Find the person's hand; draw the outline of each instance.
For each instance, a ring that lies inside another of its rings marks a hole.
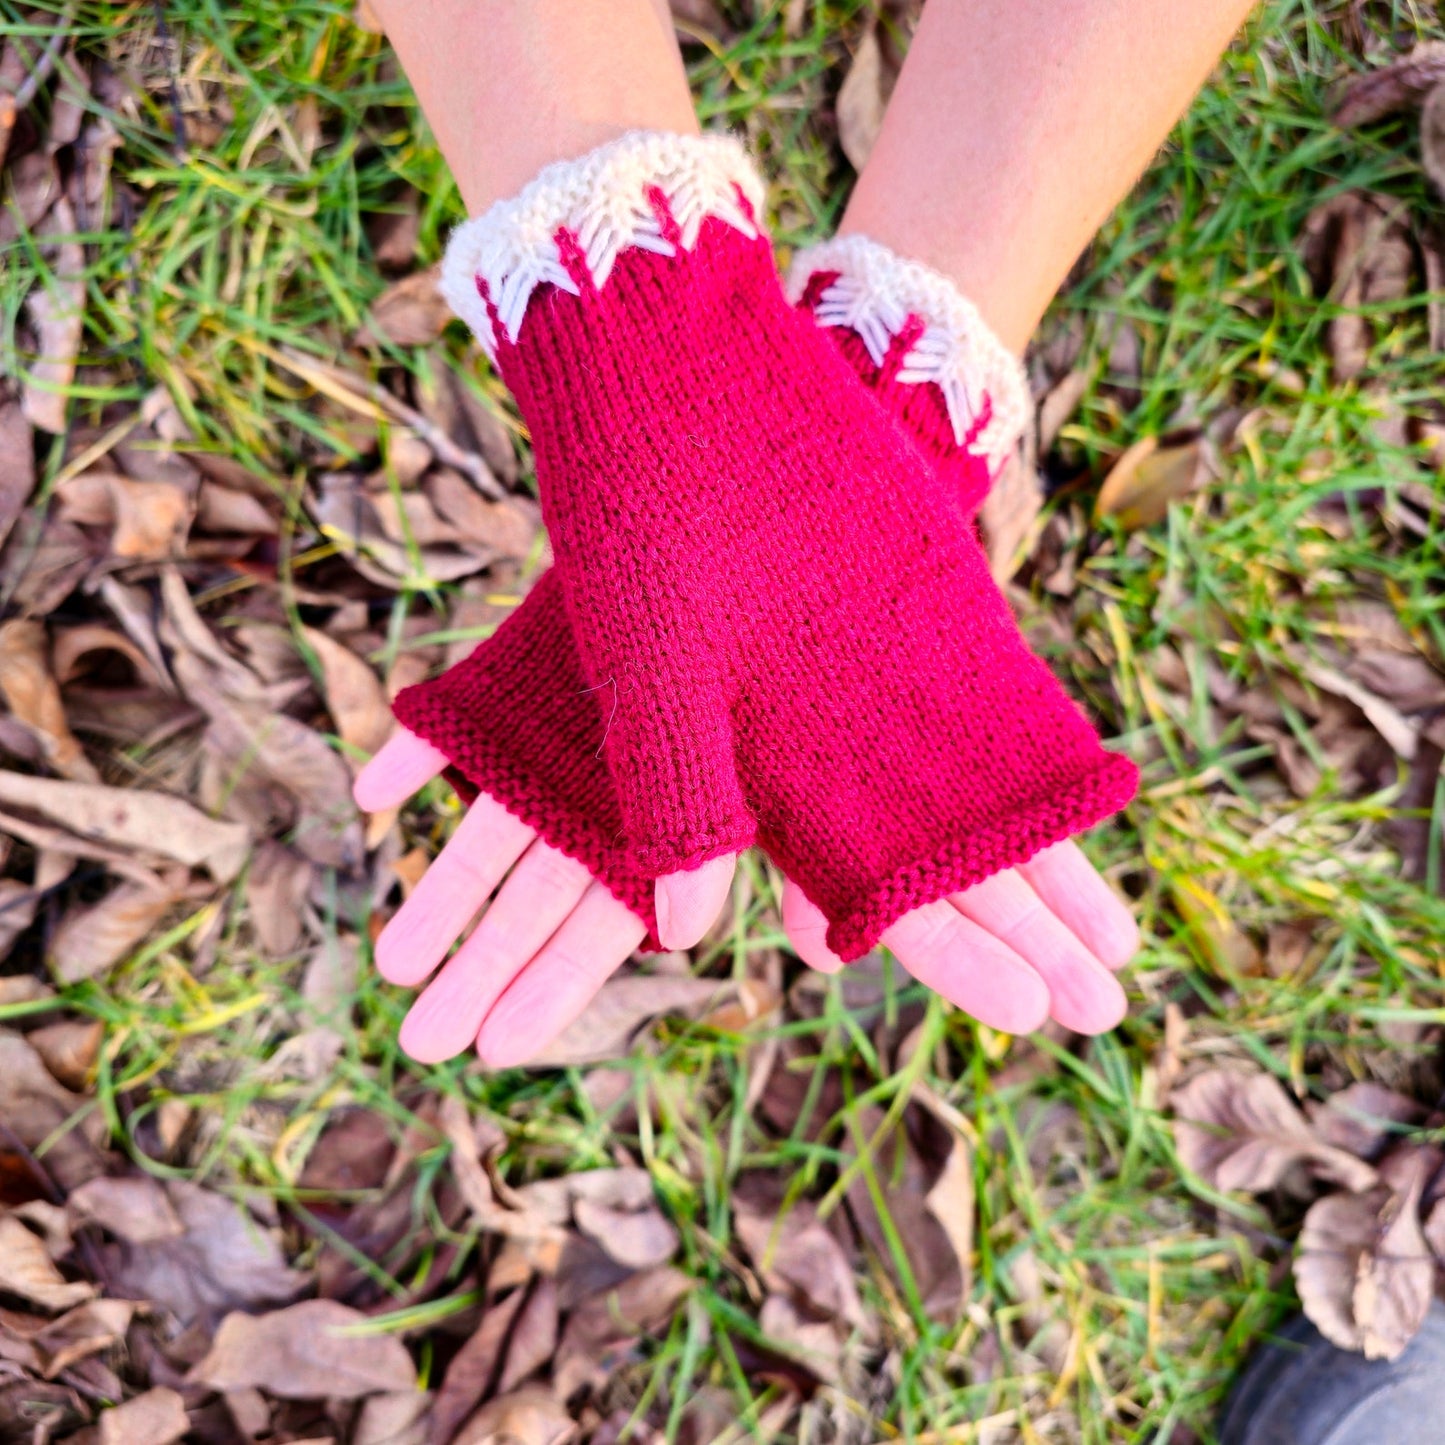
[[[375,944],[377,968],[390,983],[424,988],[402,1024],[401,1045],[418,1062],[440,1062],[472,1047],[493,1068],[523,1065],[579,1016],[608,977],[635,951],[647,932],[644,923],[576,862],[544,842],[496,801],[481,795]],[[1071,840],[1043,850],[1027,864],[908,914],[889,927],[882,940],[912,976],[983,1023],[1009,1033],[1028,1033],[1050,1017],[1072,1031],[1093,1035],[1114,1027],[1127,1009],[1115,972],[1138,950],[1139,934],[1131,914]],[[722,909],[731,885],[736,860],[728,856],[657,881],[658,934],[667,948],[687,948],[699,941]],[[397,807],[446,768],[445,755],[403,729],[378,752],[356,780],[356,800],[368,812]],[[825,944],[826,919],[789,880],[781,901],[784,930],[801,960],[829,973],[843,966]],[[486,913],[455,953],[450,952],[484,905]]]

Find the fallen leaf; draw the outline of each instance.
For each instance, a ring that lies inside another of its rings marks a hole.
[[[889,95],[898,75],[887,66],[875,21],[869,22],[855,50],[846,75],[839,90],[836,103],[839,144],[856,172],[863,170],[881,129]]]
[[[237,1204],[223,1196],[181,1180],[168,1180],[163,1188],[185,1232],[144,1241],[123,1242],[101,1248],[108,1288],[124,1296],[149,1300],[170,1311],[184,1327],[196,1321],[208,1322],[231,1310],[271,1305],[293,1298],[307,1286],[309,1276],[289,1268],[274,1237]]]
[[[831,1322],[805,1316],[791,1298],[773,1294],[764,1301],[757,1324],[768,1341],[797,1362],[818,1381],[835,1387],[841,1380],[841,1343],[836,1329]]]
[[[38,1321],[36,1329],[23,1331],[36,1353],[39,1371],[45,1379],[54,1379],[82,1359],[111,1350],[122,1341],[139,1306],[134,1302],[109,1299],[91,1299],[51,1320]],[[7,1322],[13,1330],[17,1324],[12,1315]]]
[[[1319,293],[1340,310],[1328,323],[1327,340],[1335,381],[1344,382],[1358,377],[1367,365],[1374,334],[1371,320],[1360,312],[1363,307],[1403,300],[1410,292],[1414,258],[1404,204],[1389,197],[1365,191],[1351,191],[1333,197],[1316,207],[1305,221],[1301,237],[1302,254]]]
[[[65,432],[68,397],[64,393],[73,381],[83,332],[86,293],[84,249],[76,238],[77,225],[70,203],[62,196],[36,230],[39,236],[50,238],[43,247],[51,259],[52,272],[37,283],[27,299],[26,308],[38,335],[37,358],[25,368],[21,402],[26,416],[35,428],[57,434]]]
[[[350,1440],[350,1445],[427,1445],[430,1398],[427,1393],[414,1389],[404,1391],[374,1394],[365,1400],[358,1415]]]
[[[368,757],[380,748],[392,731],[394,722],[387,696],[379,677],[368,663],[324,632],[306,627],[302,632],[321,663],[324,698],[343,742]]]
[[[102,1176],[89,1181],[72,1191],[67,1201],[67,1207],[77,1224],[95,1224],[126,1243],[140,1245],[181,1238],[185,1232],[185,1227],[160,1181],[149,1174]]]
[[[1422,108],[1420,120],[1420,140],[1422,165],[1440,197],[1445,200],[1445,65],[1442,65],[1442,81],[1431,90]],[[1440,46],[1445,52],[1445,42]]]
[[[1007,458],[999,475],[983,502],[978,519],[987,540],[987,551],[991,574],[1000,586],[1011,578],[1022,560],[1023,547],[1042,509],[1045,497],[1045,483],[1037,467],[1016,450]]]
[[[1276,1187],[1293,1166],[1306,1163],[1318,1174],[1354,1190],[1370,1188],[1376,1181],[1376,1171],[1363,1160],[1321,1141],[1275,1077],[1267,1073],[1212,1069],[1173,1091],[1174,1135],[1182,1163],[1212,1186],[1224,1192],[1239,1190],[1257,1193]]]
[[[1338,1347],[1363,1353],[1368,1359],[1397,1359],[1423,1324],[1432,1299],[1436,1265],[1421,1228],[1419,1208],[1423,1186],[1441,1163],[1438,1151],[1416,1147],[1394,1157],[1380,1171],[1388,1181],[1363,1193],[1334,1193],[1314,1202],[1305,1218],[1294,1264],[1294,1277],[1304,1311],[1324,1336]]]
[[[1372,1163],[1386,1146],[1400,1138],[1406,1127],[1420,1124],[1427,1112],[1418,1102],[1377,1083],[1363,1080],[1329,1096],[1323,1104],[1310,1108],[1311,1125],[1317,1138],[1330,1147],[1341,1149]]]
[[[471,1212],[483,1227],[504,1235],[539,1242],[560,1242],[564,1235],[557,1222],[541,1210],[528,1208],[518,1209],[510,1208],[498,1199],[481,1160],[475,1126],[464,1102],[454,1094],[447,1094],[442,1101],[438,1118],[442,1131],[452,1147],[451,1164],[457,1187]]]
[[[695,1018],[718,1004],[735,988],[731,981],[634,975],[611,978],[599,991],[582,1015],[530,1063],[532,1068],[549,1068],[603,1061],[627,1056],[638,1031],[659,1017],[674,1014]]]
[[[0,546],[4,543],[22,509],[34,491],[35,472],[32,429],[21,403],[12,400],[0,402]]]
[[[1171,504],[1192,494],[1207,481],[1214,467],[1209,442],[1201,435],[1180,445],[1161,445],[1158,437],[1144,437],[1130,446],[1114,464],[1101,487],[1095,506],[1096,518],[1114,517],[1125,530],[1136,530],[1163,521]]]
[[[186,893],[184,885],[173,885],[158,877],[152,883],[120,882],[97,903],[74,906],[61,920],[51,940],[47,959],[60,982],[71,984],[100,975],[130,955]]]
[[[484,1406],[464,1426],[451,1445],[564,1445],[577,1437],[577,1428],[568,1410],[552,1392],[537,1386],[532,1386],[495,1399]]]
[[[190,1431],[191,1423],[182,1398],[176,1391],[161,1386],[102,1411],[94,1427],[68,1439],[76,1445],[173,1445]]]
[[[1407,56],[1388,65],[1352,78],[1341,94],[1331,119],[1338,127],[1349,128],[1372,123],[1398,111],[1417,105],[1445,79],[1445,41],[1427,40],[1418,43]]]
[[[0,769],[0,805],[35,812],[86,839],[144,853],[159,854],[193,867],[204,867],[217,882],[227,883],[239,873],[249,847],[249,832],[240,824],[212,819],[181,798],[157,792],[41,778]]]
[[[759,1171],[740,1177],[732,1191],[733,1225],[768,1288],[775,1293],[795,1293],[814,1314],[840,1319],[866,1335],[872,1330],[858,1292],[856,1272],[837,1239],[818,1219],[812,1203],[799,1199],[784,1210],[782,1185],[770,1175]]]
[[[444,1445],[453,1439],[459,1426],[483,1400],[499,1371],[506,1343],[526,1298],[526,1289],[518,1289],[485,1309],[478,1327],[455,1354],[448,1366],[433,1407],[430,1439],[433,1445]]]
[[[538,1278],[528,1294],[508,1338],[503,1367],[496,1386],[498,1393],[505,1394],[520,1386],[528,1377],[547,1366],[556,1350],[559,1332],[559,1302],[557,1285],[551,1278]]]
[[[400,1339],[390,1334],[346,1334],[346,1329],[365,1324],[366,1315],[334,1300],[309,1300],[258,1316],[232,1312],[222,1320],[208,1354],[188,1372],[188,1381],[220,1391],[252,1387],[286,1399],[355,1399],[376,1393],[412,1390],[416,1384],[416,1369]]]
[[[66,1281],[50,1258],[42,1241],[14,1216],[7,1212],[0,1215],[0,1291],[16,1295],[51,1313],[67,1309],[96,1295],[96,1288],[88,1283]]]
[[[48,649],[45,629],[39,621],[14,619],[0,624],[0,691],[11,714],[35,735],[49,764],[65,777],[82,782],[99,782],[99,777],[69,727],[59,689],[47,658]]]
[[[677,1231],[650,1199],[647,1206],[637,1211],[611,1207],[584,1198],[576,1201],[574,1216],[579,1229],[600,1244],[617,1263],[635,1269],[647,1268],[665,1263],[673,1257],[681,1243]]]
[[[440,268],[435,266],[426,270],[414,273],[391,284],[371,306],[367,325],[358,336],[362,344],[381,338],[400,346],[425,346],[436,340],[454,316],[438,288]]]
[[[256,850],[247,874],[246,893],[249,917],[264,952],[272,959],[291,956],[300,945],[304,931],[303,908],[312,883],[313,871],[311,865],[290,849],[271,839],[264,839]]]
[[[89,1109],[85,1098],[69,1090],[52,1075],[28,1040],[12,1030],[0,1028],[0,1116],[28,1150],[45,1149],[44,1166],[62,1189],[71,1190],[102,1171],[103,1162],[94,1144],[107,1133],[99,1113]],[[78,1113],[83,1116],[77,1126],[67,1127]]]
[[[569,1314],[554,1362],[553,1383],[559,1394],[568,1399],[582,1384],[604,1385],[624,1354],[633,1349],[637,1339],[660,1331],[693,1288],[695,1283],[679,1270],[666,1266],[630,1275],[616,1287],[603,1290],[581,1301]]]
[[[78,1091],[88,1088],[105,1030],[105,1024],[99,1019],[69,1018],[29,1031],[27,1041],[40,1057],[49,1072],[66,1087]]]
[[[111,528],[109,550],[114,556],[132,561],[159,561],[182,553],[194,510],[194,500],[187,490],[166,480],[144,481],[109,472],[86,472],[66,480],[56,488],[61,518],[77,524]]]

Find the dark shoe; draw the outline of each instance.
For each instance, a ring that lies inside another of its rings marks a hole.
[[[1329,1344],[1303,1316],[1291,1319],[1251,1361],[1231,1396],[1218,1434],[1219,1445],[1441,1445],[1445,1440],[1445,1309],[1437,1301],[1409,1348],[1394,1362],[1372,1361]]]

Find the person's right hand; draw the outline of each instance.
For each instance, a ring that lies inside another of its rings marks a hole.
[[[473,1047],[493,1068],[523,1065],[579,1016],[605,981],[642,943],[647,926],[577,862],[546,843],[495,800],[483,795],[473,803],[459,827],[376,942],[376,966],[389,982],[423,989],[401,1028],[401,1046],[419,1062],[438,1062]],[[1093,1035],[1117,1025],[1127,1006],[1115,974],[1138,950],[1139,934],[1130,912],[1071,840],[1041,851],[1031,862],[900,917],[882,940],[915,979],[982,1022],[1005,1032],[1027,1033],[1049,1017],[1070,1030]],[[657,881],[658,932],[665,947],[687,948],[699,941],[726,902],[736,861],[729,856]],[[354,789],[359,807],[372,812],[399,806],[446,768],[447,757],[414,734],[401,729],[363,770]],[[825,945],[826,920],[793,883],[785,882],[782,903],[783,928],[801,960],[828,973],[843,966]],[[481,920],[453,954],[453,946],[484,907]]]

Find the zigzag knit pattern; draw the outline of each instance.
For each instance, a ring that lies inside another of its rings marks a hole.
[[[618,143],[659,167],[639,182],[653,220],[616,204],[634,233],[663,244],[602,244],[603,280],[590,269],[587,224],[569,174],[552,173],[558,196],[530,191],[525,215],[562,219],[544,243],[502,211],[471,224],[468,258],[503,258],[473,276],[499,366],[530,426],[557,565],[520,610],[462,666],[398,699],[399,719],[448,754],[467,777],[585,864],[646,918],[652,877],[758,842],[830,918],[829,943],[845,959],[859,956],[902,914],[1015,864],[1122,806],[1136,786],[1134,765],[1106,751],[1050,673],[1028,651],[990,576],[956,488],[877,404],[824,330],[786,301],[756,221],[755,182],[735,176],[682,190],[727,198],[692,227],[673,214],[667,177],[734,166],[710,145],[687,168],[666,158],[699,143],[675,137]],[[992,397],[969,392],[975,412],[964,441],[990,426]],[[902,379],[897,385],[933,389],[954,431],[947,386]],[[611,174],[605,148],[579,164],[592,176]],[[553,261],[566,271],[568,286],[544,278]],[[620,169],[634,198],[639,184],[630,164]]]

